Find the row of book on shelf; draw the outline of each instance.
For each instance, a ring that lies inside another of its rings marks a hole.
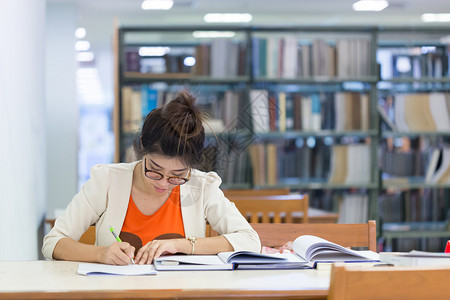
[[[406,132],[415,131],[446,132],[450,131],[450,93],[434,92],[432,93],[398,93],[384,97],[380,104],[379,109],[380,114],[386,124],[394,131],[402,131]]]
[[[328,41],[323,38],[316,38],[306,41],[301,37],[294,35],[278,36],[274,35],[269,37],[252,37],[252,75],[258,78],[302,78],[319,77],[330,78],[355,78],[372,75],[370,51],[371,43],[369,37],[337,38],[333,41]],[[247,55],[248,47],[244,42],[233,39],[217,38],[208,43],[201,43],[195,46],[171,47],[173,51],[161,57],[150,57],[140,56],[137,47],[130,47],[125,51],[126,71],[149,73],[190,73],[195,76],[206,76],[214,78],[227,78],[248,75],[247,65]],[[408,47],[383,47],[377,50],[376,59],[379,65],[382,80],[388,80],[394,78],[441,78],[449,76],[449,67],[448,50],[444,47],[434,46]],[[196,59],[192,66],[185,63],[185,59],[192,56]]]
[[[448,218],[449,203],[447,203],[450,196],[450,191],[443,189],[426,189],[422,190],[390,190],[379,195],[379,203],[380,219],[385,223],[421,222],[433,222],[446,221]]]
[[[384,183],[395,182],[401,182],[403,178],[403,183],[409,183],[416,181],[432,184],[442,184],[440,185],[450,184],[450,146],[444,146],[442,147],[435,147],[424,151],[418,150],[417,151],[411,150],[406,152],[394,151],[383,151],[380,157],[380,162],[381,168],[385,176]]]
[[[300,78],[319,77],[332,78],[336,77],[341,78],[354,78],[362,76],[368,76],[371,74],[370,61],[370,39],[365,37],[357,38],[338,38],[334,41],[330,42],[323,38],[315,38],[311,41],[305,42],[299,37],[294,35],[281,37],[277,36],[265,37],[253,37],[252,53],[253,63],[253,73],[255,77],[282,78]]]
[[[212,130],[217,133],[245,126],[241,119],[251,119],[254,133],[261,133],[295,131],[315,131],[326,130],[345,131],[368,130],[370,125],[369,98],[367,94],[354,92],[338,92],[304,93],[272,92],[267,90],[259,89],[250,91],[250,103],[246,104],[243,99],[245,98],[242,91],[234,91],[230,90],[216,94],[198,95],[198,105],[210,118],[205,129],[208,131]],[[174,93],[156,89],[148,85],[139,85],[137,86],[123,86],[122,91],[122,128],[124,132],[134,132],[138,131],[143,119],[153,109],[172,99]]]
[[[382,80],[388,80],[394,78],[441,78],[449,75],[449,66],[448,53],[446,47],[426,46],[421,47],[401,48],[384,47],[377,50],[377,62],[379,63],[381,68],[380,73]]]
[[[274,185],[280,182],[295,184],[302,183],[317,182],[335,184],[370,184],[370,145],[364,144],[335,145],[331,146],[317,146],[313,149],[305,145],[298,147],[294,144],[289,145],[290,141],[279,143],[254,143],[249,146],[249,152],[253,175],[253,184],[257,186]]]
[[[251,118],[253,122],[253,129],[255,133],[260,133],[293,131],[309,131],[332,130],[339,131],[368,130],[370,125],[369,100],[368,95],[355,92],[315,93],[293,93],[281,92],[275,93],[260,89],[260,90],[250,90],[250,104]]]
[[[307,41],[296,35],[290,35],[281,37],[276,35],[268,37],[252,37],[252,72],[255,77],[272,78],[307,78],[314,77],[335,78],[355,78],[371,75],[370,37],[338,38],[333,41],[329,41],[323,38],[317,38]],[[190,50],[186,47],[180,47],[177,52],[174,45],[172,51],[162,57],[140,57],[138,48],[129,47],[125,52],[126,63],[125,67],[126,71],[148,73],[190,73],[196,76],[207,76],[213,78],[225,78],[248,75],[247,64],[247,52],[249,48],[244,42],[233,39],[217,38],[208,43],[202,43],[192,46]],[[196,62],[191,66],[184,64],[184,60],[190,56],[194,56]]]

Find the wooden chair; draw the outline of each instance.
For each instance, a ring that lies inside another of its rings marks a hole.
[[[85,233],[80,237],[79,242],[87,244],[94,245],[95,243],[96,236],[95,229],[95,225],[91,225]],[[54,219],[46,219],[45,222],[48,223],[52,229],[54,225],[56,220]]]
[[[249,196],[266,196],[285,195],[289,195],[290,193],[290,189],[288,188],[280,188],[278,189],[233,189],[223,190],[224,195],[228,198],[228,197]]]
[[[358,299],[373,300],[389,300],[406,299],[410,300],[421,299],[450,299],[450,290],[448,285],[450,276],[450,267],[374,267],[370,268],[362,267],[353,267],[342,264],[334,264],[332,270],[328,300],[354,300]]]
[[[258,223],[261,213],[261,223],[269,223],[273,213],[273,223],[281,223],[284,215],[284,223],[292,223],[292,212],[303,212],[302,222],[307,224],[308,220],[308,215],[309,199],[307,194],[303,195],[297,195],[258,196],[230,196],[228,199],[234,203],[243,216],[247,217],[251,223]]]
[[[356,224],[335,224],[331,223],[325,224],[290,224],[256,223],[251,223],[251,225],[258,234],[262,245],[275,248],[283,246],[287,241],[294,241],[299,235],[314,235],[346,247],[366,247],[372,251],[377,251],[376,236],[376,222],[371,219],[368,223]]]

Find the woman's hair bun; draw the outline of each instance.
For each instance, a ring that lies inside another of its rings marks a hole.
[[[203,129],[203,117],[198,107],[196,107],[195,102],[196,98],[187,91],[183,91],[178,93],[175,98],[163,107],[162,116],[168,121],[168,125],[174,129],[178,133],[181,138],[188,139],[198,135]]]
[[[196,107],[195,102],[196,98],[187,91],[183,91],[176,94],[175,99],[160,107],[155,109],[148,114],[143,125],[140,138],[140,143],[135,147],[139,156],[152,153],[156,153],[171,157],[180,157],[190,166],[199,165],[202,159],[202,155],[204,146],[205,134],[203,126],[203,117],[201,111]]]

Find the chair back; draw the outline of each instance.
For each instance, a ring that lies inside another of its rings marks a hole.
[[[264,196],[285,195],[289,195],[290,193],[290,189],[288,188],[280,188],[278,189],[232,189],[222,190],[224,194],[228,199],[228,197],[247,196]]]
[[[376,236],[376,222],[371,219],[368,223],[354,224],[336,224],[332,223],[320,224],[277,224],[251,223],[251,225],[258,234],[262,245],[275,248],[283,246],[287,241],[293,241],[298,237],[302,235],[312,235],[320,237],[345,247],[366,247],[372,251],[377,251]]]
[[[253,223],[268,223],[272,221],[274,223],[292,223],[292,212],[303,212],[302,222],[307,224],[308,220],[308,215],[309,199],[307,194],[303,195],[298,194],[296,195],[287,195],[265,196],[230,196],[228,199],[234,203],[243,216]]]
[[[355,299],[376,300],[380,299],[387,300],[391,300],[406,299],[410,300],[429,299],[450,299],[450,289],[448,285],[450,276],[450,267],[374,267],[370,268],[364,267],[353,267],[342,264],[334,264],[332,270],[328,300],[357,300]]]

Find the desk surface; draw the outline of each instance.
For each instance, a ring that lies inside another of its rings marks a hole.
[[[82,276],[77,274],[78,262],[52,261],[0,261],[0,298],[22,298],[57,299],[62,297],[66,299],[115,298],[141,299],[148,298],[212,298],[223,298],[237,296],[289,299],[325,299],[328,292],[330,271],[304,270],[271,270],[199,271],[185,271],[181,272],[161,271],[156,275],[144,276],[110,276],[106,275],[92,276]]]

